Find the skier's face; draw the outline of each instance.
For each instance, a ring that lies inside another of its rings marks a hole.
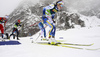
[[[20,23],[19,20],[18,23]]]
[[[63,6],[62,4],[57,4],[58,9],[59,9],[60,11]]]

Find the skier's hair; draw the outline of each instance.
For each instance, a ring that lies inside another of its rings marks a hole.
[[[56,2],[56,6],[58,2],[62,1],[63,0],[59,0]]]

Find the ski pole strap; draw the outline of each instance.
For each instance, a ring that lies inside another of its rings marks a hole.
[[[38,22],[31,25],[29,26],[33,26],[41,22],[41,21]]]
[[[41,28],[41,30],[47,27],[46,25],[45,27]],[[44,31],[44,30],[40,33],[41,35]]]
[[[44,27],[40,29],[43,29],[47,27],[47,26]]]
[[[16,28],[12,31],[15,32]]]

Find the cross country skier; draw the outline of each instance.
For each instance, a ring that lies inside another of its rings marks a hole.
[[[21,40],[18,38],[19,33],[19,29],[18,31],[20,25],[21,28],[22,25],[19,24],[21,24],[20,20],[18,20],[15,24],[13,28],[12,34],[10,34],[10,38],[13,34],[13,39],[15,39],[15,33],[17,33],[17,40]]]
[[[2,37],[2,41],[4,41],[4,31],[6,28],[6,21],[7,23],[8,16],[4,16],[6,17],[0,17],[0,28]]]
[[[60,0],[55,3],[57,4],[52,4],[43,8],[43,14],[42,18],[44,22],[43,23],[47,25],[51,28],[49,32],[49,40],[51,44],[56,44],[57,42],[55,39],[55,32],[56,28],[54,24],[55,21],[54,20],[55,13],[59,11],[63,6],[63,4],[64,4],[62,0]],[[51,37],[52,37],[52,38],[51,39]]]
[[[41,34],[41,40],[46,40],[46,33],[45,28],[42,22],[41,21],[38,25],[41,31],[40,36]]]

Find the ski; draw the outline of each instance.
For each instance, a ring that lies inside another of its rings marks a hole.
[[[9,41],[9,39],[3,38],[5,39],[0,39],[0,41]]]
[[[100,48],[83,48],[70,46],[61,46],[63,47],[76,49],[86,50],[97,51],[95,50],[100,50]]]
[[[54,45],[47,43],[37,43],[39,44],[46,45],[57,46],[62,46],[58,44],[52,44]]]
[[[89,44],[80,44],[68,43],[61,43],[61,42],[57,44],[62,45],[68,45],[79,46],[91,46],[95,43]],[[38,42],[36,43],[43,44],[48,44],[50,42]]]
[[[37,44],[46,45],[58,46],[61,46],[58,44],[50,44],[50,42],[46,41],[42,42],[36,42]]]
[[[83,48],[75,46],[69,46],[68,44],[66,45],[62,44],[64,45],[60,44],[58,44],[52,45],[47,42],[37,42],[37,44],[45,45],[54,46],[62,47],[75,49],[88,50],[95,51],[96,50],[100,50],[100,48],[93,48],[95,49],[89,48]],[[77,45],[80,46],[91,46],[91,44],[87,45]],[[70,43],[70,45],[71,45],[71,44]],[[75,44],[74,43],[74,45],[75,45]]]
[[[79,44],[67,43],[61,43],[61,45],[69,45],[80,46],[91,46],[95,43],[89,44]]]

